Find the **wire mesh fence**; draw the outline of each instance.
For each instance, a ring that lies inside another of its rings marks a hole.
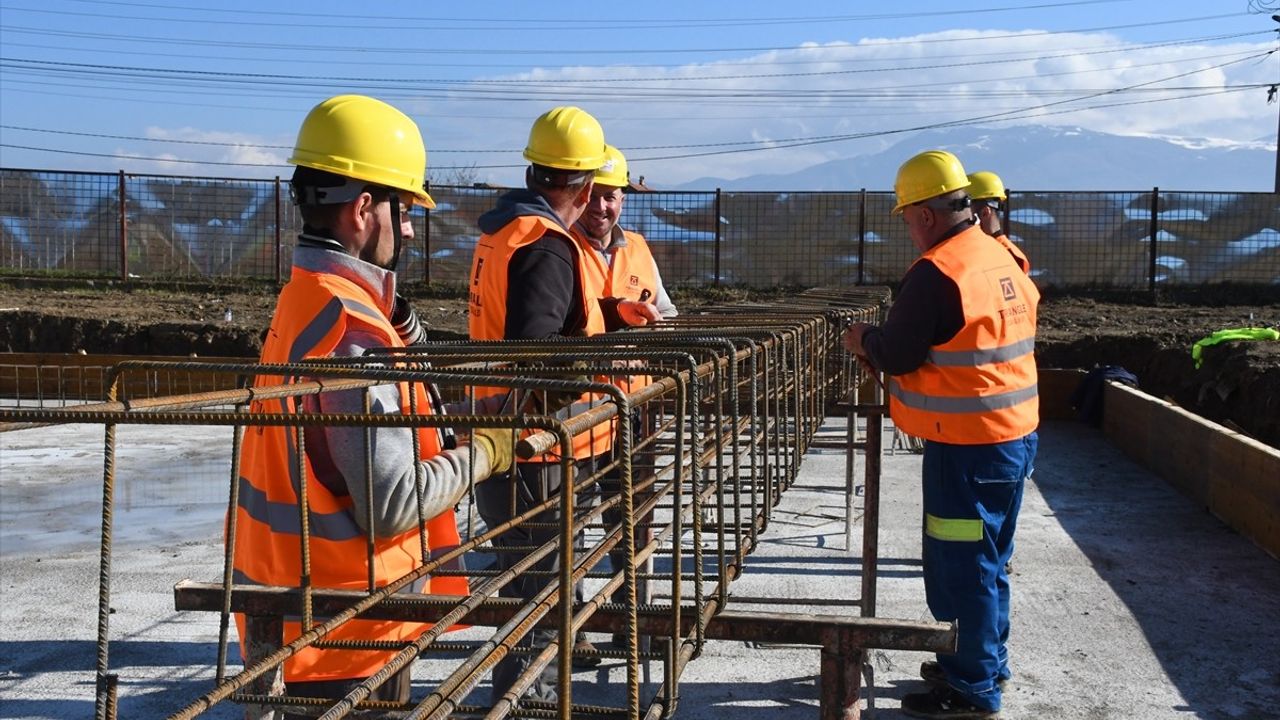
[[[292,246],[302,226],[282,181],[11,169],[0,169],[0,272],[138,280],[188,280],[281,279],[290,265]],[[1280,194],[1268,193],[1161,191],[1014,192],[1005,215],[1007,232],[1032,260],[1032,275],[1041,287],[1137,289],[1217,283],[1280,284]],[[899,219],[891,214],[893,193],[862,190],[847,192],[647,192],[628,195],[620,224],[647,237],[667,285],[805,286],[894,283],[918,254]],[[432,186],[436,209],[412,214],[415,236],[404,248],[399,271],[405,283],[462,285],[480,232],[476,223],[506,189],[487,187]]]

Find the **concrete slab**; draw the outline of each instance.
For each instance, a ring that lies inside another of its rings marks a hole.
[[[1099,432],[1076,423],[1048,422],[1043,429],[1037,475],[1026,491],[1014,559],[1011,655],[1015,676],[1006,693],[1005,718],[1275,718],[1280,700],[1280,564],[1104,443]],[[101,474],[101,431],[77,427],[0,434],[0,718],[84,718],[92,713],[98,565],[97,535]],[[130,487],[132,514],[122,514],[112,573],[111,668],[121,674],[121,717],[158,717],[174,711],[209,688],[218,630],[216,616],[173,612],[172,584],[182,578],[216,582],[222,566],[219,527],[224,498],[224,457],[209,450],[222,441],[166,431],[163,439],[143,432],[121,457],[121,484]],[[844,548],[844,453],[817,449],[808,455],[798,485],[786,495],[745,574],[731,589],[734,596],[777,598],[777,604],[732,603],[734,609],[857,613],[838,604],[859,594],[857,527],[853,553]],[[818,649],[711,641],[681,681],[678,718],[754,720],[816,717]],[[927,620],[919,560],[919,455],[886,455],[884,465],[878,615]],[[897,718],[901,695],[926,688],[916,675],[923,653],[875,652],[870,718]],[[622,681],[617,662],[580,673],[583,701],[592,697],[591,687]],[[443,658],[418,663],[417,678],[443,677],[452,660]],[[236,717],[229,706],[207,717]],[[840,433],[838,418],[823,432]]]

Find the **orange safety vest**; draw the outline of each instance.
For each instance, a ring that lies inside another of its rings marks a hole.
[[[1033,353],[1039,292],[1027,275],[1019,270],[1009,255],[976,224],[923,253],[917,261],[930,260],[959,287],[965,326],[949,341],[932,347],[924,364],[913,372],[889,378],[890,412],[894,423],[906,433],[938,442],[965,445],[990,444],[1024,437],[1039,425],[1037,371]]]
[[[612,263],[608,264],[575,225],[574,234],[587,258],[586,264],[589,270],[597,276],[602,286],[602,297],[615,297],[638,302],[645,290],[649,291],[644,301],[656,301],[658,280],[655,271],[656,265],[649,247],[643,236],[635,232],[621,230],[626,243],[612,252]]]
[[[658,285],[655,262],[647,242],[641,234],[619,228],[625,239],[625,244],[611,251],[612,263],[608,263],[594,247],[578,225],[573,228],[574,237],[585,259],[583,271],[592,276],[590,282],[601,286],[601,297],[615,297],[631,301],[641,301],[641,297],[648,291],[644,301],[649,302],[656,300]],[[650,376],[619,377],[615,384],[628,393],[635,392],[651,383]]]
[[[603,294],[603,285],[599,274],[589,269],[588,253],[582,252],[570,234],[549,218],[537,215],[526,215],[515,218],[496,233],[482,235],[477,243],[470,272],[469,313],[469,332],[472,340],[504,340],[508,284],[508,265],[517,250],[538,240],[549,233],[565,237],[574,249],[582,305],[585,311],[586,323],[583,333],[588,336],[605,333],[605,324],[599,301]],[[612,447],[612,432],[594,428],[576,436],[573,441],[574,459],[587,459],[608,452]],[[503,388],[476,388],[476,396],[483,397],[506,392]],[[584,394],[579,403],[593,402],[593,394]],[[554,461],[555,455],[543,455],[545,461]]]
[[[1024,273],[1029,273],[1031,266],[1029,259],[1017,244],[1011,241],[1005,233],[1001,232],[1000,234],[993,236],[1010,254]]]
[[[246,429],[242,446],[234,560],[235,583],[293,587],[300,586],[301,558],[297,484],[297,441],[295,428],[263,426]],[[366,291],[347,279],[294,267],[290,281],[282,290],[261,357],[263,363],[284,363],[329,356],[351,327],[379,337],[388,347],[404,347],[399,337]],[[317,477],[310,455],[305,462],[309,515],[311,582],[317,588],[364,590],[368,587],[367,534],[356,524],[351,497],[333,493]],[[307,648],[284,662],[285,682],[364,678],[378,671],[394,656],[395,652]],[[393,537],[374,540],[374,582],[381,587],[423,565],[423,541],[417,528]],[[432,627],[428,623],[364,620],[349,620],[327,639],[409,641]],[[425,545],[434,556],[460,545],[454,512],[450,509],[426,522]],[[468,595],[467,579],[460,577],[430,578],[421,592],[454,595]],[[441,452],[435,428],[419,429],[422,460]],[[296,413],[296,399],[255,401],[255,411]],[[283,637],[286,644],[301,634],[300,617],[286,618]],[[427,414],[431,408],[422,384],[415,384],[416,413]],[[272,386],[287,382],[282,376],[258,376],[254,386]],[[401,382],[402,413],[410,412],[409,386]],[[236,616],[241,639],[246,639],[243,615]]]

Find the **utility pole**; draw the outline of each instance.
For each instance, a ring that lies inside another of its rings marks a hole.
[[[1274,189],[1275,193],[1280,194],[1280,108],[1278,108],[1277,133],[1276,166]],[[1270,103],[1276,102],[1277,96],[1278,85],[1272,84],[1268,91],[1267,102]],[[1270,16],[1275,22],[1280,23],[1280,13]],[[1276,31],[1280,36],[1280,28]],[[1280,102],[1276,104],[1280,107]]]

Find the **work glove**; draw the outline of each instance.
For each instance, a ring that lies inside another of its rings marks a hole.
[[[513,449],[516,432],[509,428],[483,428],[474,430],[472,437],[477,449],[483,450],[489,459],[490,475],[504,474],[510,470],[513,463]]]
[[[406,346],[421,344],[427,340],[425,326],[420,322],[416,313],[405,297],[396,293],[392,314],[390,319],[393,327],[399,337]]]

